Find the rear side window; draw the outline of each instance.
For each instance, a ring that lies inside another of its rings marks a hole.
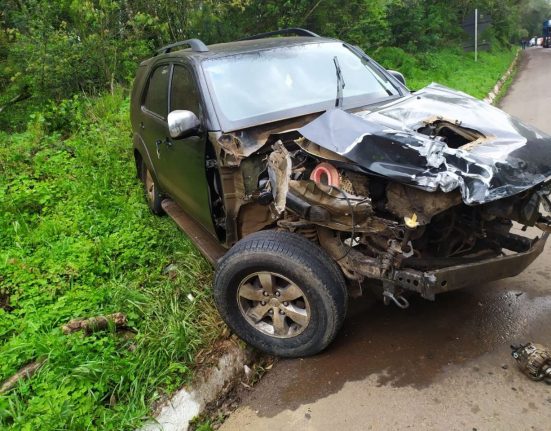
[[[193,74],[191,72],[188,68],[182,66],[174,65],[171,89],[171,97],[170,110],[188,110],[196,114],[200,119],[201,117],[200,98]]]
[[[148,110],[166,119],[168,112],[168,103],[167,99],[168,93],[168,88],[170,65],[163,65],[154,70],[154,71],[150,77],[146,96],[144,102],[144,107]]]

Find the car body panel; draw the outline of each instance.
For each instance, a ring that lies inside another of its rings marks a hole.
[[[144,108],[143,103],[148,81],[155,68],[166,64],[170,65],[177,64],[189,68],[189,63],[181,58],[174,62],[162,57],[158,61],[149,63],[146,67],[140,67],[132,97],[131,121],[135,132],[134,146],[140,153],[143,158],[149,161],[148,166],[151,170],[163,193],[167,194],[191,216],[212,234],[216,236],[212,218],[209,191],[205,167],[208,142],[204,115],[200,116],[203,121],[203,126],[197,135],[179,139],[170,138],[166,120]],[[169,77],[167,100],[171,89],[172,68]]]
[[[551,137],[486,103],[465,94],[436,84],[432,84],[416,93],[385,106],[353,114],[337,109],[329,111],[298,130],[300,134],[309,140],[352,161],[368,171],[399,182],[431,191],[439,190],[448,192],[459,188],[466,205],[480,204],[515,195],[544,182],[551,177]],[[451,148],[444,141],[416,131],[429,123],[443,120],[462,128],[478,131],[482,135],[479,139],[458,148]]]

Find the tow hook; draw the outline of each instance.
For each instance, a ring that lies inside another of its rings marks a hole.
[[[396,295],[392,292],[388,290],[384,290],[383,293],[383,300],[385,305],[389,305],[391,301],[397,306],[402,309],[406,309],[409,307],[409,303],[406,298],[401,295],[400,294]]]

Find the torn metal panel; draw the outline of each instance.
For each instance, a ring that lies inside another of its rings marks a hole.
[[[399,182],[427,190],[449,192],[456,189],[460,190],[464,203],[471,205],[485,203],[517,194],[544,182],[551,177],[551,137],[523,123],[494,107],[467,95],[436,84],[432,84],[419,92],[372,111],[364,111],[351,114],[339,109],[330,110],[305,126],[299,129],[299,133],[309,141],[345,157],[365,170]],[[482,137],[460,148],[451,148],[443,137],[435,137],[419,132],[431,118],[444,118],[456,127],[462,127],[467,131],[478,131]]]
[[[280,214],[285,210],[286,204],[287,193],[289,189],[289,184],[292,167],[292,161],[289,153],[281,141],[279,141],[274,144],[273,149],[268,158],[268,173],[274,199],[275,210]]]
[[[229,157],[228,165],[237,166],[240,164],[241,160],[248,157],[266,145],[272,144],[278,140],[280,135],[291,132],[295,132],[300,127],[314,120],[320,114],[312,114],[304,116],[267,124],[227,133],[220,134],[215,138],[218,144]]]

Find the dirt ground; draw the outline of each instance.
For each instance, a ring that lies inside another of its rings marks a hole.
[[[279,361],[257,386],[244,397],[241,405],[227,420],[221,429],[226,430],[438,430],[551,430],[551,386],[531,381],[518,371],[510,355],[510,344],[532,341],[551,346],[551,241],[542,256],[526,271],[518,277],[441,295],[435,303],[415,298],[407,311],[381,304],[364,297],[353,301],[347,320],[337,339],[327,351],[312,358]],[[501,105],[504,110],[551,134],[551,49],[533,48],[527,50],[519,74]]]

